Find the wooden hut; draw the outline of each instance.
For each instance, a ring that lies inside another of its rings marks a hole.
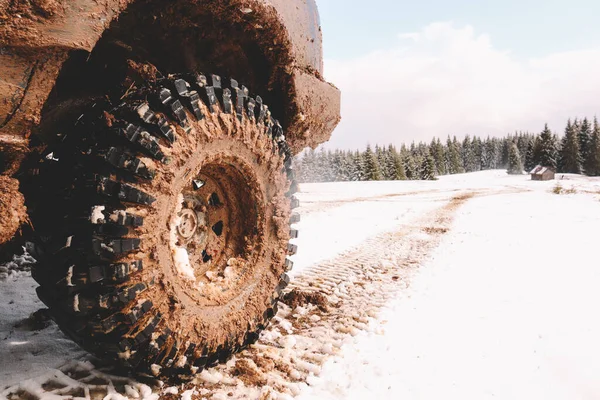
[[[551,168],[538,165],[531,172],[531,179],[535,181],[545,181],[554,180],[555,178],[555,173],[554,169]]]

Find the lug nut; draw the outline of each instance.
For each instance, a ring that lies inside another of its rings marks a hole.
[[[205,182],[201,180],[193,180],[193,186],[194,190],[198,190],[204,186],[205,184]]]

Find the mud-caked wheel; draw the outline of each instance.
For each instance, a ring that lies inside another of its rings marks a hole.
[[[37,240],[31,250],[38,261],[32,274],[40,285],[37,292],[62,330],[95,356],[115,361],[135,371],[161,377],[189,375],[218,362],[255,341],[277,310],[278,297],[289,281],[285,273],[292,266],[287,256],[296,252],[289,240],[298,234],[289,226],[298,220],[290,210],[295,207],[292,157],[280,126],[259,97],[249,97],[248,90],[234,81],[213,76],[185,75],[163,80],[128,94],[118,106],[96,101],[69,129],[59,133],[61,142],[44,149],[28,186],[29,211]]]

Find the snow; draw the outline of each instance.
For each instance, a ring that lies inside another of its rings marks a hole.
[[[189,254],[185,248],[174,245],[170,248],[172,248],[174,263],[175,267],[179,273],[179,275],[189,280],[194,281],[196,280],[194,270],[191,265],[189,258]]]
[[[4,281],[0,281],[0,346],[0,394],[3,386],[37,376],[64,363],[67,359],[79,357],[85,354],[78,346],[64,336],[55,325],[37,332],[29,328],[27,321],[29,315],[44,306],[38,299],[35,290],[37,285],[30,276],[15,275],[9,277]]]
[[[600,300],[600,270],[597,263],[596,234],[600,221],[600,202],[598,196],[560,196],[549,193],[547,185],[530,185],[516,179],[504,181],[526,187],[531,191],[480,197],[470,200],[458,213],[452,230],[411,283],[410,289],[389,304],[379,317],[384,333],[363,332],[342,349],[342,356],[331,359],[324,365],[322,375],[311,380],[309,389],[298,398],[339,399],[387,398],[424,399],[454,398],[469,399],[591,399],[600,396],[600,381],[596,378],[600,367],[600,317],[595,309]],[[572,177],[580,191],[593,192],[600,181]]]
[[[102,224],[105,219],[103,212],[106,208],[105,206],[99,205],[101,206],[96,206],[92,207],[92,209],[90,219],[92,224]]]
[[[436,182],[358,182],[302,185],[298,246],[291,287],[325,293],[330,309],[325,313],[309,303],[292,309],[282,304],[270,328],[262,333],[258,344],[226,364],[200,372],[191,386],[157,388],[101,373],[88,362],[92,359],[62,335],[55,325],[36,331],[23,327],[22,321],[43,305],[35,298],[35,282],[25,273],[13,273],[12,266],[0,284],[0,398],[16,387],[46,399],[42,383],[55,379],[85,389],[92,378],[107,381],[106,398],[155,398],[175,392],[183,399],[201,398],[338,399],[432,399],[449,398],[472,399],[591,399],[600,396],[600,383],[596,376],[600,366],[600,317],[595,309],[600,302],[600,276],[595,245],[600,224],[600,179],[573,175],[557,175],[558,181],[533,182],[528,175],[510,176],[501,170],[442,177]],[[232,374],[237,359],[246,359],[256,366],[275,362],[275,368],[261,372],[256,386]],[[73,381],[71,371],[86,370],[90,380]],[[557,183],[571,190],[559,195],[552,192]]]
[[[181,397],[181,400],[192,400],[192,396],[197,393],[192,389],[184,392]]]
[[[437,181],[351,182],[305,184],[301,185],[301,193],[297,194],[302,206],[300,210],[301,220],[296,226],[300,233],[299,238],[291,241],[298,246],[298,254],[290,258],[295,264],[290,276],[297,276],[307,267],[326,259],[331,258],[375,235],[392,230],[438,207],[441,203],[459,194],[475,191],[482,192],[495,192],[506,189],[549,191],[558,181],[532,182],[528,175],[516,176],[507,175],[502,169],[475,173],[444,176]],[[580,187],[583,191],[600,193],[600,179],[570,174],[556,176],[568,181],[575,188]]]

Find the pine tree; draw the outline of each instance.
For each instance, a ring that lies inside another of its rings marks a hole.
[[[422,180],[436,180],[435,169],[435,162],[433,156],[428,152],[424,157],[421,164],[420,173]]]
[[[510,135],[508,136],[502,140],[501,151],[502,149],[501,154],[500,167],[503,168],[508,168],[509,156],[509,152],[510,146],[514,138]]]
[[[342,158],[342,170],[343,180],[346,181],[351,181],[354,171],[354,166],[351,152],[343,151],[341,156]]]
[[[392,179],[395,180],[406,180],[407,176],[405,170],[403,161],[401,156],[395,149],[392,153],[392,158],[394,166],[393,171],[394,169],[394,175]]]
[[[316,153],[314,149],[310,149],[302,158],[300,165],[300,171],[299,176],[301,182],[316,182],[315,164],[316,158]]]
[[[342,153],[340,150],[336,150],[332,153],[328,153],[330,154],[330,158],[329,158],[331,165],[330,167],[331,171],[330,181],[337,182],[345,180],[345,174],[343,162]]]
[[[434,137],[429,146],[430,152],[434,159],[436,170],[436,174],[440,175],[444,175],[445,165],[445,159],[443,151],[443,147],[440,142],[441,150],[438,146],[438,143]]]
[[[527,148],[525,160],[525,168],[527,172],[529,172],[533,170],[536,166],[537,165],[534,159],[534,146],[535,140],[531,140],[528,145]]]
[[[528,148],[528,146],[532,139],[530,134],[527,133],[523,135],[522,131],[518,136],[517,142],[517,146],[519,150],[519,154],[521,155],[522,159],[526,155]]]
[[[549,129],[547,123],[544,129],[540,136],[540,140],[539,147],[540,145],[539,163],[543,166],[553,168],[556,172],[557,164],[557,145],[555,136],[551,133]]]
[[[448,148],[447,153],[447,157],[448,173],[451,174],[463,173],[462,162],[458,146],[458,142],[455,135],[454,140],[450,140],[450,137],[448,137],[447,142],[447,146]]]
[[[559,171],[565,173],[581,174],[581,162],[579,144],[578,135],[570,119],[565,130],[565,135],[562,140],[562,144],[560,154]]]
[[[421,167],[423,162],[424,154],[424,148],[421,142],[417,145],[413,142],[410,148],[410,153],[412,158],[413,170],[413,174],[412,179],[419,180],[423,179],[422,176],[422,169]]]
[[[326,174],[327,164],[326,154],[325,150],[321,147],[320,151],[316,152],[315,162],[313,172],[314,170],[314,177],[313,182],[323,182]]]
[[[465,172],[472,172],[476,169],[474,167],[475,161],[473,152],[472,143],[469,135],[466,135],[463,141],[462,148],[462,154],[463,168]]]
[[[394,153],[396,153],[395,149],[392,145],[388,145],[388,147],[384,149],[384,161],[386,173],[386,180],[394,180],[395,174]]]
[[[504,140],[497,138],[493,139],[495,150],[494,169],[497,169],[502,168],[503,149],[504,145]]]
[[[541,138],[539,134],[535,137],[534,141],[533,150],[533,157],[534,167],[541,164],[542,163],[541,158],[542,149]]]
[[[489,136],[484,140],[482,140],[481,149],[480,166],[479,166],[481,170],[485,170],[488,169],[489,159],[489,140],[490,140]]]
[[[519,175],[523,173],[523,167],[519,151],[516,143],[512,142],[509,147],[508,164],[508,171],[507,169],[508,174]]]
[[[580,157],[582,168],[585,172],[589,166],[588,164],[591,152],[590,151],[590,145],[592,133],[590,124],[587,118],[584,118],[579,127],[578,136],[579,145]]]
[[[353,181],[361,181],[365,180],[365,175],[363,158],[361,153],[357,150],[354,154],[353,159],[353,175],[351,179]]]
[[[488,136],[484,144],[485,150],[482,157],[482,169],[497,169],[497,160],[498,156],[497,145],[497,141],[494,137],[493,139]]]
[[[412,180],[417,179],[419,174],[416,168],[414,158],[411,152],[407,149],[405,145],[402,145],[400,156],[404,166],[406,176],[408,180]]]
[[[375,147],[375,152],[374,152],[376,157],[380,172],[380,180],[389,180],[390,173],[387,168],[388,165],[386,161],[387,155],[386,157],[386,152],[385,148],[381,147],[377,144]]]
[[[446,151],[444,146],[441,142],[439,138],[437,138],[435,146],[435,151],[434,158],[435,158],[438,175],[445,175],[448,173],[448,169],[446,159]]]
[[[381,173],[378,161],[369,144],[367,148],[363,156],[364,174],[364,179],[370,181],[374,181],[381,180]]]
[[[592,176],[600,176],[600,126],[596,117],[594,118],[592,135],[589,148],[588,162],[588,166],[589,170],[586,171],[587,175]]]
[[[472,144],[472,158],[473,156],[472,165],[472,169],[473,171],[477,171],[481,170],[481,163],[483,151],[483,145],[481,140],[479,137],[475,136],[472,141],[471,146]]]
[[[388,165],[387,167],[389,171],[390,175],[388,178],[390,180],[405,180],[407,179],[404,167],[401,156],[393,145],[389,145],[387,152],[387,157],[386,161]]]

